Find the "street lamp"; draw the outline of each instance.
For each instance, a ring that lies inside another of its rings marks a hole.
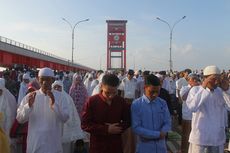
[[[164,24],[165,22],[168,26],[170,31],[170,49],[169,47],[170,53],[170,57],[169,62],[170,72],[172,72],[173,63],[172,62],[172,54],[171,56],[172,52],[171,54],[172,46],[172,33],[175,26],[177,24],[182,20],[186,18],[186,16],[183,16],[183,17],[174,23],[173,26],[169,26],[171,25],[166,21],[158,17],[156,19],[163,22]]]
[[[67,23],[68,23],[72,31],[72,58],[71,63],[72,61],[72,65],[73,67],[74,60],[73,59],[74,45],[74,30],[75,28],[79,23],[89,21],[89,19],[81,20],[75,23],[73,27],[72,25],[69,21],[64,18],[61,19],[63,20]]]
[[[106,55],[106,53],[102,54],[101,53],[100,60],[100,70],[102,70],[102,57]]]

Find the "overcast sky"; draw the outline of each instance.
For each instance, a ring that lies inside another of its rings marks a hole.
[[[75,42],[74,61],[79,63],[97,69],[106,67],[106,35],[107,29],[106,20],[128,20],[127,25],[127,68],[158,70],[165,70],[169,69],[169,29],[166,24],[156,19],[157,16],[168,22],[171,26],[182,17],[186,15],[186,18],[177,24],[173,30],[172,49],[173,70],[181,70],[186,68],[197,69],[201,69],[208,65],[216,65],[223,69],[230,69],[230,0],[130,0],[0,0],[0,35],[51,53],[71,60],[71,30],[68,24],[61,19],[66,18],[70,23],[74,24],[78,21],[89,18],[90,21],[79,24],[75,30]]]

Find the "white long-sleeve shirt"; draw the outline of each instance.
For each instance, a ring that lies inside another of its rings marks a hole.
[[[49,96],[45,95],[40,89],[36,91],[35,101],[31,107],[29,107],[28,102],[28,95],[24,97],[17,111],[17,120],[21,123],[25,123],[23,122],[29,121],[28,127],[27,148],[27,153],[62,153],[62,145],[61,141],[62,135],[62,129],[63,123],[67,121],[69,117],[69,113],[67,103],[63,100],[65,100],[64,96],[61,96],[61,93],[57,91],[52,91],[55,99],[54,110],[50,109],[50,100]]]
[[[137,98],[136,97],[137,85],[137,80],[134,78],[133,77],[130,81],[127,77],[124,79],[123,79],[119,87],[120,90],[124,91],[124,98],[133,99]]]
[[[182,87],[188,85],[188,83],[184,77],[181,78],[176,81],[176,97],[178,97],[179,99],[180,90]]]
[[[188,107],[186,103],[186,99],[185,102],[183,99],[182,108],[182,118],[185,120],[192,120],[192,113],[190,109]],[[192,86],[188,85],[186,86],[182,86],[181,90],[180,91],[180,96],[182,97],[187,93],[188,93],[191,87]]]
[[[207,88],[205,89],[201,86],[196,86],[191,89],[189,93],[188,97],[186,101],[188,108],[193,112],[192,121],[192,129],[190,134],[189,141],[190,143],[195,144],[207,146],[217,146],[222,145],[224,144],[226,140],[225,131],[225,116],[226,108],[229,108],[230,104],[230,96],[225,98],[224,100],[224,95],[227,93],[224,93],[219,87],[214,90],[215,91],[211,91]]]

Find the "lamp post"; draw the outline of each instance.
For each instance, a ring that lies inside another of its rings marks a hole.
[[[172,36],[173,30],[176,25],[177,24],[182,20],[186,18],[186,16],[184,16],[181,18],[172,25],[174,26],[172,26],[166,21],[158,17],[156,19],[163,22],[164,24],[165,22],[168,26],[170,31],[170,46],[169,51],[170,49],[170,57],[169,62],[170,72],[172,72],[173,63],[172,62]]]
[[[71,62],[73,67],[74,60],[73,59],[74,45],[74,32],[75,28],[79,23],[89,21],[89,19],[81,20],[75,23],[73,27],[72,25],[69,21],[64,18],[61,18],[68,24],[69,24],[70,27],[72,32],[72,57]]]
[[[100,60],[100,70],[102,70],[102,57],[106,55],[106,53],[102,54],[101,53]]]

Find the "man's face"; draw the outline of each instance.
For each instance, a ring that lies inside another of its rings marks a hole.
[[[0,96],[2,96],[3,92],[2,88],[1,90],[0,88]]]
[[[209,81],[207,85],[208,88],[211,89],[216,89],[218,86],[220,82],[220,75],[216,74],[212,74],[214,75],[207,76],[209,77],[205,79],[209,79]]]
[[[127,77],[130,81],[134,76],[135,75],[132,75],[128,74]]]
[[[42,76],[40,77],[39,78],[39,82],[41,86],[42,89],[45,90],[51,90],[52,86],[53,81],[54,83],[54,79],[55,78],[46,76]]]
[[[160,86],[146,85],[144,86],[145,94],[150,100],[153,100],[158,97],[158,96],[160,92],[161,87]]]
[[[198,86],[199,85],[199,81],[198,78],[194,77],[195,78],[189,78],[188,83],[193,87],[194,86]]]
[[[112,100],[117,94],[117,87],[114,87],[107,85],[102,84],[101,89],[102,89],[102,93],[103,97],[107,100]]]
[[[98,72],[96,76],[98,79],[99,77],[99,76],[103,73],[99,72]]]

